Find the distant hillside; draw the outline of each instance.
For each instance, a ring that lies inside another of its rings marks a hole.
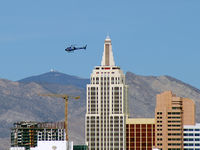
[[[81,96],[81,100],[69,100],[69,116],[68,114],[69,120],[69,130],[70,138],[78,143],[83,143],[84,136],[84,125],[85,103],[85,89],[77,87],[73,85],[45,84],[40,84],[33,82],[28,83],[20,82],[15,82],[7,80],[0,80],[0,140],[0,150],[7,150],[9,146],[10,129],[15,121],[21,121],[25,120],[30,121],[59,121],[64,120],[64,100],[55,98],[47,97],[41,97],[37,94],[44,93],[66,93],[70,95],[76,96],[77,95]],[[81,123],[83,126],[80,126]]]
[[[64,93],[75,96],[79,95],[82,98],[78,101],[72,100],[69,101],[69,129],[70,139],[74,141],[75,144],[79,144],[84,143],[84,129],[86,102],[86,83],[90,83],[88,79],[82,79],[78,77],[72,76],[57,72],[49,72],[44,74],[23,79],[16,82],[11,81],[3,79],[0,79],[0,146],[0,150],[7,150],[9,146],[10,129],[13,123],[17,121],[29,120],[32,121],[57,121],[64,120],[64,102],[62,99],[58,99],[47,97],[41,97],[37,95],[40,93]],[[130,116],[135,117],[154,117],[154,113],[156,98],[156,94],[160,93],[167,90],[171,90],[179,96],[187,97],[192,99],[195,101],[197,109],[197,122],[200,122],[200,91],[196,88],[189,85],[181,81],[171,77],[167,76],[140,76],[130,72],[126,72],[126,82],[129,86],[129,91],[128,95],[129,99],[129,108]]]
[[[89,83],[89,79],[85,79],[74,76],[69,75],[65,74],[55,71],[50,71],[52,72],[48,72],[40,75],[34,76],[29,77],[24,79],[19,80],[19,82],[27,83],[34,82],[38,83],[39,84],[52,84],[67,85],[71,85],[81,88],[85,88],[85,85]]]
[[[154,117],[154,113],[156,101],[156,95],[162,92],[170,90],[175,94],[178,96],[183,97],[187,97],[194,100],[196,104],[196,116],[197,122],[200,122],[200,90],[192,86],[174,78],[169,76],[157,76],[159,77],[153,76],[140,76],[130,72],[126,72],[126,81],[129,86],[129,94],[128,92],[129,100],[129,108],[130,116],[137,117]]]

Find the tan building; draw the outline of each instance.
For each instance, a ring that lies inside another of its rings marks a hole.
[[[183,125],[195,125],[195,105],[193,101],[187,98],[178,97],[170,91],[167,91],[157,95],[156,105],[155,114],[155,118],[156,122],[155,124],[156,136],[155,134],[156,148],[158,148],[164,150],[172,149],[181,150],[183,149]]]
[[[183,118],[183,125],[195,125],[196,123],[195,119],[196,115],[196,109],[194,101],[188,98],[182,98],[183,100],[183,115],[184,113]]]
[[[134,119],[132,118],[126,120],[126,150],[152,150],[152,149],[155,145],[155,119],[153,118],[138,118]]]

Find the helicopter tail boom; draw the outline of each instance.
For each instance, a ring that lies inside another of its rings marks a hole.
[[[85,49],[86,49],[87,45],[86,45],[82,48]]]

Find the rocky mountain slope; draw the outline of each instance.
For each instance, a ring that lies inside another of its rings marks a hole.
[[[9,145],[10,128],[11,128],[13,123],[17,121],[21,121],[25,120],[30,121],[59,121],[64,120],[64,102],[62,99],[58,99],[47,97],[43,97],[37,95],[40,93],[66,93],[75,96],[80,95],[81,99],[77,101],[73,100],[69,100],[69,129],[70,139],[74,141],[75,144],[79,144],[84,143],[84,123],[86,103],[86,93],[85,89],[86,85],[90,81],[87,79],[82,79],[78,77],[72,76],[57,72],[49,72],[44,74],[23,79],[17,82],[15,82],[3,79],[0,79],[0,146],[0,150],[4,150],[8,149]],[[197,115],[195,116],[200,116],[200,91],[197,89],[189,85],[171,77],[167,76],[161,76],[157,77],[151,76],[142,76],[136,75],[130,72],[126,72],[126,82],[129,86],[129,111],[131,117],[154,117],[154,113],[156,98],[156,94],[160,93],[167,90],[172,90],[178,96],[188,97],[194,100],[196,104]],[[200,122],[200,117],[197,117],[197,122]]]
[[[190,85],[169,76],[157,76],[159,77],[151,76],[142,76],[136,75],[130,72],[126,72],[126,82],[129,86],[129,90],[128,94],[129,98],[129,108],[130,116],[135,117],[154,117],[154,112],[156,101],[156,95],[162,92],[170,90],[175,94],[178,96],[183,97],[187,97],[194,100],[196,105],[196,118],[197,122],[200,122],[200,90]]]

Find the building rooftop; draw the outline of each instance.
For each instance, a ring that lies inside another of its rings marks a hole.
[[[126,124],[155,124],[155,119],[153,118],[129,118],[126,120]]]

